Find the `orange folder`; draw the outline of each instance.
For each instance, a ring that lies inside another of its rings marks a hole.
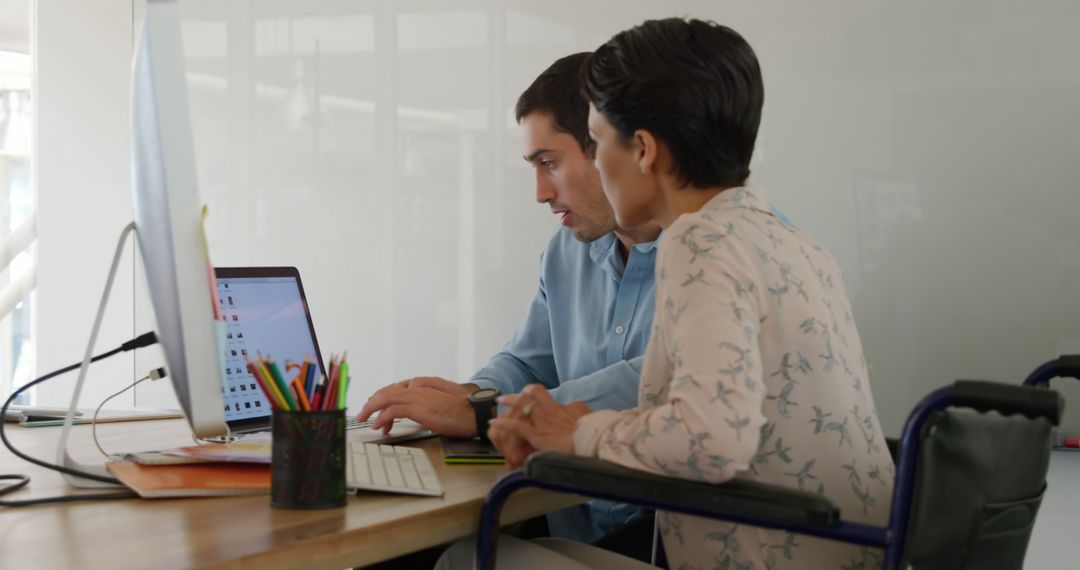
[[[265,464],[221,463],[206,463],[171,465],[143,465],[127,460],[107,463],[107,469],[121,482],[144,498],[165,498],[176,497],[269,494],[271,485],[270,466]]]

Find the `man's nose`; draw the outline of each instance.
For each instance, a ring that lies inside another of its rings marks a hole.
[[[538,203],[543,204],[551,202],[555,200],[557,194],[546,173],[538,169],[536,173],[536,199]]]

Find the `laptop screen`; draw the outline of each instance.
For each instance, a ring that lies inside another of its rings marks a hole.
[[[285,370],[286,359],[301,364],[306,356],[312,356],[319,367],[317,373],[322,371],[322,361],[297,269],[290,267],[264,268],[216,268],[218,300],[227,324],[224,391],[225,419],[233,429],[242,426],[268,424],[271,416],[271,406],[246,367],[246,358],[260,353],[274,358],[287,380],[295,376],[299,370]]]

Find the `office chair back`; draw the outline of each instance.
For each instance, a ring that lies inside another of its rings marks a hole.
[[[995,411],[983,412],[956,407],[933,411],[921,430],[915,479],[901,568],[953,570],[995,568],[1022,568],[1027,546],[1046,485],[1053,426],[1058,419],[1036,413],[1003,415]]]

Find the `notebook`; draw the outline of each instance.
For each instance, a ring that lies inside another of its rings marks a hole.
[[[25,406],[12,405],[8,409],[4,417],[4,422],[15,422],[38,421],[57,419],[64,419],[67,412],[66,408],[25,407]],[[82,411],[76,411],[76,417],[84,415]]]
[[[179,410],[139,409],[102,410],[97,417],[96,423],[104,423],[182,418],[183,414]],[[22,417],[9,415],[5,421],[18,421],[18,425],[25,427],[42,427],[63,425],[66,413],[66,409],[59,417],[45,414],[22,414]],[[72,425],[77,425],[94,423],[93,417],[94,409],[85,409],[77,413]]]
[[[107,464],[107,468],[112,475],[143,498],[156,498],[269,494],[271,483],[270,466],[244,463],[207,463],[172,465],[145,465],[129,461],[115,461]]]
[[[442,437],[444,462],[448,464],[493,463],[505,463],[505,458],[497,448],[489,441],[474,438],[468,439]]]
[[[268,436],[264,437],[260,434],[256,434],[227,444],[206,444],[181,447],[161,451],[161,455],[197,460],[223,462],[252,463],[270,464],[272,459],[272,439]]]

